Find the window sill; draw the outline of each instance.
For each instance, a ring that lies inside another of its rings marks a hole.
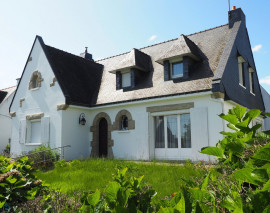
[[[25,143],[26,146],[37,146],[42,145],[42,143]]]
[[[130,133],[130,130],[118,130],[117,133]]]
[[[240,82],[239,84],[242,88],[246,89],[245,85],[244,87]]]
[[[30,89],[31,91],[35,91],[39,90],[40,87],[38,87]]]
[[[256,95],[252,92],[249,92],[254,96]]]

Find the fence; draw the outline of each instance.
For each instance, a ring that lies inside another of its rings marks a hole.
[[[65,145],[67,146],[63,146],[51,149],[48,148],[48,149],[42,151],[30,153],[30,154],[20,156],[14,159],[19,159],[27,156],[29,159],[34,161],[34,165],[43,163],[51,161],[49,162],[51,162],[54,160],[64,159],[65,148],[72,147],[69,145]]]

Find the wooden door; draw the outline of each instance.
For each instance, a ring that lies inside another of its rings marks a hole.
[[[99,123],[99,157],[107,157],[108,147],[108,127],[107,120],[104,118],[102,118]]]

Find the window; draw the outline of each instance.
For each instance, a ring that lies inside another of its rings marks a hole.
[[[175,63],[171,63],[171,77],[172,79],[180,77],[183,77],[183,62],[177,62]]]
[[[29,141],[31,143],[41,143],[41,121],[39,120],[35,120],[37,121],[31,121],[31,137]]]
[[[155,139],[155,148],[187,148],[191,148],[191,139],[190,116],[189,112],[184,114],[173,115],[163,116],[156,116],[154,117]]]
[[[251,68],[249,68],[249,74],[250,88],[250,92],[254,94],[254,70]]]
[[[131,76],[130,72],[124,72],[126,73],[122,73],[122,88],[129,87],[131,86]]]
[[[125,116],[122,116],[121,123],[121,130],[128,130],[128,120],[127,116],[123,115]]]
[[[239,78],[239,84],[243,86],[244,87],[246,86],[245,79],[245,65],[244,67],[245,63],[245,59],[244,61],[243,57],[239,56],[238,58],[238,62]]]

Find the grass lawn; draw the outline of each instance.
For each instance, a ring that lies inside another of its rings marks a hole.
[[[143,183],[144,183],[152,186],[157,192],[156,198],[163,198],[170,195],[174,192],[178,191],[183,182],[181,178],[188,179],[194,177],[203,175],[203,172],[195,168],[191,165],[179,166],[179,164],[155,163],[151,163],[135,162],[114,160],[98,159],[87,159],[89,160],[75,161],[78,163],[71,164],[65,167],[56,168],[53,170],[45,172],[40,171],[36,174],[38,178],[50,184],[52,188],[58,189],[72,196],[74,191],[93,191],[97,189],[104,189],[109,182],[113,180],[113,174],[116,174],[118,168],[119,169],[128,168],[127,176],[133,176],[138,177],[144,175]]]

